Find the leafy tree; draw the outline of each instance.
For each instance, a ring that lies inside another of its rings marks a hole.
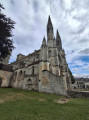
[[[74,76],[73,76],[71,71],[70,70],[69,68],[70,77],[71,75],[71,80],[72,84],[75,83],[75,79]]]
[[[13,44],[13,40],[10,38],[13,36],[12,33],[12,29],[14,29],[14,26],[15,22],[10,19],[11,18],[5,17],[7,16],[3,14],[1,10],[5,8],[0,4],[0,60],[4,59],[8,56],[7,55],[11,54],[10,53],[14,48]]]

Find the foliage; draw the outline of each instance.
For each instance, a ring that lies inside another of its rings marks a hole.
[[[75,79],[71,71],[70,70],[69,68],[70,77],[71,75],[71,80],[72,84],[75,83]]]
[[[0,120],[89,120],[89,101],[88,99],[70,98],[70,101],[64,104],[60,104],[55,102],[55,100],[59,100],[65,98],[61,96],[47,94],[43,93],[29,91],[23,90],[18,90],[10,88],[1,88],[0,91]],[[43,98],[43,101],[39,101],[42,100]]]
[[[11,18],[5,17],[7,16],[3,14],[2,11],[4,8],[0,3],[0,60],[1,60],[7,57],[7,55],[11,54],[10,53],[14,48],[13,44],[13,40],[10,38],[13,36],[12,33],[12,29],[14,29],[14,26],[15,22],[10,19]]]

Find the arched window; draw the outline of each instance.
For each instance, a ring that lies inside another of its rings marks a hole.
[[[27,80],[27,84],[30,85],[32,84],[32,82],[30,78]]]
[[[22,70],[18,73],[21,75],[22,74]]]
[[[30,77],[27,81],[27,82],[31,82],[31,81]]]
[[[60,54],[58,54],[59,61],[62,62]]]
[[[15,72],[14,75],[14,81],[15,81],[17,76],[17,72]]]
[[[24,72],[24,77],[25,75],[25,70]]]
[[[22,80],[22,69],[19,73],[18,78],[18,80]]]
[[[34,66],[32,66],[32,74],[34,74]]]
[[[49,50],[48,55],[49,53],[49,57],[51,57],[51,50]]]

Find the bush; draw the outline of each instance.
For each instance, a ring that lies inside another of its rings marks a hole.
[[[71,83],[74,84],[75,83],[75,79],[71,71],[70,72],[70,68],[69,71],[71,78]]]

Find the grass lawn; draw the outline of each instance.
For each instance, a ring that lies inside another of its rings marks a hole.
[[[72,98],[67,100],[69,101],[63,104],[61,103],[57,103],[61,100],[66,99],[66,98],[61,96],[53,95],[42,93],[40,93],[32,91],[20,90],[9,88],[0,88],[0,120],[89,120],[89,99],[84,99]]]

